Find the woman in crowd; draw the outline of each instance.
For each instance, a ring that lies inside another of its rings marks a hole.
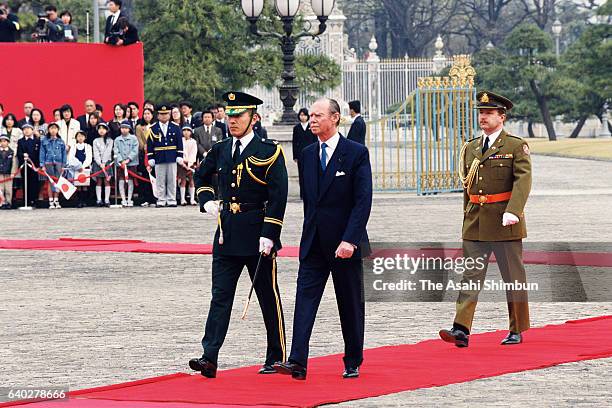
[[[46,135],[47,129],[47,123],[46,125],[43,112],[37,108],[33,108],[30,115],[30,120],[33,127],[34,131],[33,133],[35,137],[40,138]]]
[[[109,132],[109,126],[105,123],[99,123],[95,128],[99,136],[93,141],[93,158],[92,175],[101,171],[101,173],[95,176],[96,184],[96,192],[97,204],[99,207],[110,206],[110,197],[111,187],[110,182],[113,175],[113,166],[105,169],[112,161],[113,149],[114,141],[108,136]],[[102,187],[104,184],[104,203],[102,196]]]
[[[22,138],[23,134],[21,130],[16,126],[17,122],[17,119],[15,115],[10,113],[4,117],[2,121],[2,125],[4,128],[4,132],[9,138],[9,147],[13,152],[13,153],[17,152],[18,140]],[[11,173],[12,175],[17,169],[17,156],[15,153],[13,156],[13,163]]]
[[[72,16],[70,12],[66,10],[60,14],[60,19],[62,20],[64,31],[64,42],[78,42],[78,30],[76,26],[72,22]]]
[[[183,116],[178,105],[172,105],[171,110],[171,121],[176,124],[180,127],[182,127],[183,121]]]
[[[311,131],[309,124],[309,112],[305,107],[299,110],[298,116],[300,123],[295,125],[293,129],[292,141],[293,153],[293,160],[298,166],[298,174],[300,190],[300,198],[302,198],[302,187],[303,185],[299,162],[301,161],[302,151],[306,146],[316,142],[317,139]]]
[[[123,104],[119,103],[114,105],[113,110],[113,118],[108,124],[110,131],[110,136],[114,141],[121,133],[120,126],[123,121],[126,117],[127,107]]]
[[[193,134],[193,130],[189,125],[185,125],[182,129],[183,139],[183,155],[184,159],[182,163],[178,165],[177,171],[180,189],[181,205],[183,206],[187,205],[186,196],[186,188],[189,184],[190,205],[196,205],[195,196],[195,186],[193,176],[197,162],[197,142],[192,138]]]
[[[61,120],[61,112],[59,108],[54,110],[53,111],[53,121],[57,123]]]
[[[48,126],[47,135],[41,139],[40,156],[40,164],[45,170],[48,175],[57,179],[62,175],[63,169],[66,163],[66,147],[63,141],[59,135],[59,125],[54,122]],[[40,179],[48,183],[49,197],[49,209],[57,209],[61,208],[59,201],[59,190],[48,180],[47,176],[40,175]]]
[[[61,115],[62,119],[58,122],[59,128],[59,134],[67,148],[68,149],[76,143],[76,134],[80,129],[80,124],[74,117],[73,110],[71,105],[66,104],[59,108]]]
[[[101,122],[100,117],[97,112],[93,112],[95,113],[90,114],[88,122],[87,132],[86,143],[93,146],[93,143],[96,138],[98,138],[98,134],[97,125]]]
[[[150,107],[145,107],[143,110],[142,118],[136,126],[136,134],[139,144],[139,161],[138,172],[142,177],[147,178],[149,177],[149,173],[152,169],[147,170],[146,167],[147,161],[146,152],[148,129],[152,126],[154,117],[154,112]],[[142,181],[138,181],[138,191],[139,197],[142,201],[140,205],[146,207],[155,203],[155,199],[152,188],[151,183]]]
[[[69,149],[67,162],[70,163],[80,162],[81,169],[86,170],[91,170],[91,166],[93,157],[92,150],[92,146],[86,143],[87,133],[80,129],[76,134],[75,139],[75,143]],[[76,194],[77,198],[77,208],[81,208],[85,207],[86,195],[88,188],[87,186],[78,186]],[[75,172],[74,176],[76,176]]]

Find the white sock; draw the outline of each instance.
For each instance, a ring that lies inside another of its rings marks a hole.
[[[96,186],[96,193],[97,201],[100,202],[102,201],[102,186]]]
[[[134,187],[134,183],[132,179],[129,179],[128,182],[128,202],[131,202],[132,200],[133,193]]]
[[[184,187],[180,187],[181,203],[185,202],[185,200],[186,188]]]
[[[110,197],[111,187],[109,186],[105,186],[105,202],[109,203],[110,201]]]
[[[120,181],[119,179],[119,185],[120,193],[122,201],[126,201],[125,190],[125,180],[121,179]]]
[[[193,203],[197,202],[195,200],[195,187],[189,187],[189,191],[190,197],[191,202]]]

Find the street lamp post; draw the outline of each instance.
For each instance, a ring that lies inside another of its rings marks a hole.
[[[281,99],[283,103],[283,113],[278,125],[293,125],[298,123],[297,113],[293,110],[299,94],[299,87],[295,81],[295,51],[296,45],[300,38],[309,36],[314,38],[322,34],[326,29],[326,22],[334,7],[335,0],[311,0],[312,8],[319,21],[319,26],[317,32],[313,33],[305,31],[293,35],[293,23],[300,4],[300,0],[275,0],[276,10],[283,24],[284,34],[273,32],[263,32],[257,29],[257,22],[263,10],[265,0],[241,0],[242,9],[250,26],[251,33],[257,36],[276,38],[280,44],[283,55],[283,72],[281,76],[283,81],[279,89]]]
[[[556,57],[559,58],[560,54],[560,36],[563,28],[561,23],[558,18],[553,22],[552,27],[552,32],[555,39],[556,45]]]

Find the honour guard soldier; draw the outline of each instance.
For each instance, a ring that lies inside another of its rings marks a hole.
[[[526,277],[522,256],[522,239],[526,237],[524,209],[531,187],[531,164],[529,148],[524,139],[508,134],[503,128],[507,112],[513,105],[509,99],[491,92],[478,92],[477,97],[478,120],[483,133],[480,137],[468,141],[463,147],[460,154],[460,171],[464,189],[463,258],[481,259],[480,268],[467,269],[464,273],[456,306],[456,313],[452,329],[439,331],[441,338],[460,347],[467,347],[479,291],[485,277],[490,255],[494,253],[504,282],[526,284]],[[527,294],[525,290],[506,290],[509,315],[509,333],[502,342],[503,346],[522,342],[522,332],[530,328]]]
[[[148,165],[155,168],[157,183],[157,207],[160,208],[167,206],[172,207],[177,207],[176,193],[177,163],[182,165],[183,159],[183,153],[182,132],[180,127],[170,121],[170,116],[171,110],[169,106],[162,104],[158,110],[158,122],[151,126],[147,134],[147,155]]]
[[[267,333],[267,350],[265,362],[259,374],[275,374],[274,363],[286,360],[286,346],[283,312],[277,282],[276,253],[281,247],[280,236],[288,193],[288,179],[283,151],[277,142],[256,137],[253,131],[254,115],[258,105],[263,103],[259,98],[240,92],[228,92],[222,96],[226,102],[231,136],[215,143],[194,175],[200,210],[217,218],[218,226],[214,238],[212,272],[212,298],[202,341],[204,352],[201,358],[194,358],[189,363],[190,368],[209,378],[216,377],[218,354],[227,332],[237,283],[243,268],[247,267],[261,308]],[[213,175],[218,175],[218,191],[219,201],[214,201]]]

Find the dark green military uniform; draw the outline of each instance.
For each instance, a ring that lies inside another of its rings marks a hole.
[[[203,357],[217,365],[218,354],[227,333],[238,278],[246,265],[252,280],[259,257],[259,246],[260,236],[273,240],[274,246],[271,256],[263,257],[261,266],[254,287],[263,315],[267,333],[267,351],[265,364],[270,365],[286,359],[285,328],[281,301],[278,288],[275,254],[281,247],[280,237],[287,200],[288,180],[283,151],[275,141],[261,139],[254,135],[235,163],[232,158],[235,137],[227,138],[213,145],[194,177],[199,201],[202,211],[205,203],[215,199],[213,176],[218,175],[218,195],[220,202],[219,226],[214,236],[212,274],[212,298],[202,344],[204,349]],[[237,114],[250,110],[254,113],[258,99],[245,94],[236,92],[225,94],[228,115]],[[240,139],[250,138],[252,133]]]
[[[464,216],[462,236],[464,257],[478,258],[485,257],[487,266],[490,255],[494,253],[504,282],[526,282],[522,256],[522,239],[526,237],[524,209],[531,187],[531,163],[528,145],[523,139],[509,134],[502,130],[493,144],[483,154],[484,135],[468,141],[462,150],[462,164],[464,172]],[[510,332],[521,333],[529,328],[529,312],[526,291],[506,291],[509,312]],[[469,290],[460,292],[456,307],[455,326],[471,329],[479,290]],[[491,93],[482,92],[478,94],[478,108],[485,109],[513,106],[506,98]],[[481,282],[485,279],[487,267],[468,270],[464,273],[462,283]],[[503,213],[510,213],[518,217],[519,223],[507,226],[502,226]]]

